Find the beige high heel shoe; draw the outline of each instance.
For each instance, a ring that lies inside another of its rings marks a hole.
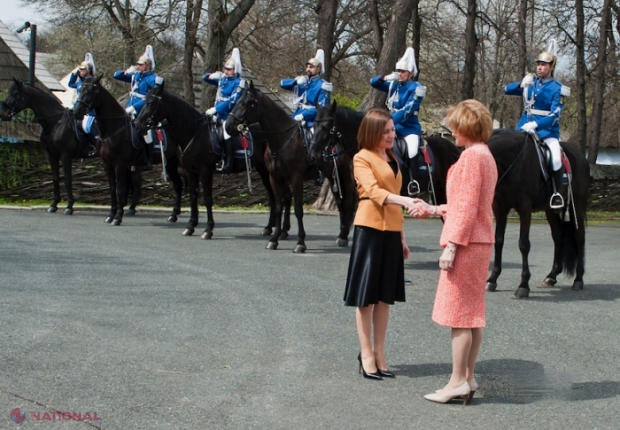
[[[470,398],[470,393],[471,391],[468,382],[464,382],[461,386],[454,390],[450,392],[443,392],[441,393],[437,392],[430,394],[425,395],[424,398],[427,400],[438,403],[447,403],[456,398],[463,397],[463,405],[468,405]]]
[[[471,378],[471,379],[466,382],[468,383],[470,390],[470,392],[468,396],[469,397],[467,403],[470,403],[473,398],[474,394],[477,390],[479,387],[474,377]]]

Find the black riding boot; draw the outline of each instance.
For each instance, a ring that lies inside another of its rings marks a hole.
[[[551,197],[550,201],[550,205],[551,209],[560,209],[563,207],[567,197],[568,185],[568,178],[565,172],[564,166],[557,171],[553,171],[554,191]]]
[[[142,170],[144,171],[148,171],[152,170],[153,166],[154,150],[154,143],[152,142],[150,143],[146,143],[145,146],[146,155],[147,159],[146,163],[143,167]]]
[[[419,171],[419,159],[420,153],[412,159],[409,159],[410,179],[411,179],[407,187],[407,189],[409,196],[414,196],[419,195],[421,191],[418,179]]]
[[[231,173],[233,168],[234,159],[235,151],[235,138],[231,137],[227,139],[226,138],[224,148],[225,153],[224,156],[224,162],[221,171],[223,173]]]

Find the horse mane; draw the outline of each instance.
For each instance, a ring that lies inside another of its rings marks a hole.
[[[362,120],[365,115],[365,112],[356,111],[350,108],[338,105],[336,108],[335,116],[338,122],[351,123],[358,125],[360,124]]]
[[[161,95],[166,98],[165,104],[169,107],[168,112],[175,116],[174,122],[177,127],[182,130],[189,130],[196,126],[196,122],[198,118],[202,117],[202,114],[190,104],[182,98],[171,92],[166,90],[164,90]]]
[[[32,92],[37,93],[37,95],[43,98],[43,103],[54,105],[62,110],[66,109],[56,97],[44,90],[25,82],[23,82],[24,87],[27,93],[29,89]]]

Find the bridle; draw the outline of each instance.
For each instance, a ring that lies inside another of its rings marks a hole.
[[[243,115],[239,116],[232,112],[229,113],[229,117],[233,118],[239,123],[237,127],[238,131],[242,133],[248,130],[247,122],[247,118],[243,118],[249,116],[250,112],[258,105],[258,97],[252,92],[248,88],[247,95],[252,97],[251,101],[250,101],[248,106]]]

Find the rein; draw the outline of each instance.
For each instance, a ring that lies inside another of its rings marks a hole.
[[[501,181],[508,173],[518,160],[521,155],[524,151],[528,140],[529,135],[526,135],[525,140],[525,142],[521,149],[510,165],[501,177],[498,179],[497,183],[498,185]]]

